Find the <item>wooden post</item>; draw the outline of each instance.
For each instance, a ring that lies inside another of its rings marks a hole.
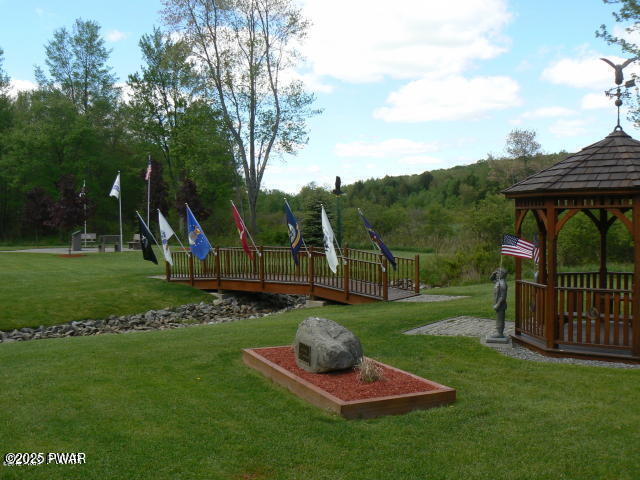
[[[215,274],[217,281],[218,290],[220,290],[221,286],[221,270],[220,253],[220,249],[218,245],[216,248],[215,246],[215,264],[214,268],[215,270]]]
[[[170,262],[165,261],[165,265],[166,279],[168,281],[170,281],[171,277],[171,265],[168,263]]]
[[[189,257],[189,268],[190,280],[191,286],[194,286],[194,265],[193,254],[190,254]]]
[[[314,267],[314,256],[313,247],[309,247],[308,280],[310,288],[310,296],[312,300],[314,296],[314,274],[315,276]]]
[[[545,335],[547,348],[555,348],[556,310],[557,259],[556,261],[557,239],[556,227],[557,221],[557,214],[553,198],[545,200],[546,215],[548,224],[547,241],[547,263],[548,267],[547,274],[547,282],[545,300]]]
[[[385,256],[382,260],[382,289],[383,299],[384,301],[388,301],[388,271],[387,273],[388,266],[388,262]]]
[[[598,228],[600,235],[600,262],[599,277],[600,288],[604,289],[607,288],[607,263],[606,259],[607,255],[607,233],[608,229],[607,224],[607,211],[604,209],[600,209],[600,216]]]
[[[514,280],[515,288],[515,325],[519,326],[524,319],[520,317],[522,298],[522,293],[523,293],[521,284],[519,282],[522,278],[522,265],[520,257],[515,257],[515,282]],[[520,238],[521,232],[521,222],[518,222],[518,212],[516,209],[516,214],[515,235]],[[502,252],[499,253],[502,255]],[[516,204],[517,207],[517,201]]]
[[[345,245],[343,249],[344,260],[343,265],[343,278],[344,284],[343,282],[345,296],[345,300],[348,301],[350,294],[349,295],[350,289],[350,269],[349,250],[348,246]]]
[[[415,257],[414,290],[416,294],[420,294],[420,256],[416,254]]]
[[[640,356],[640,196],[635,195],[633,199],[632,219],[634,250],[634,271],[632,297],[632,333],[632,354],[635,356]]]
[[[259,273],[261,286],[261,290],[264,291],[265,283],[265,266],[264,247],[261,245],[259,248]]]

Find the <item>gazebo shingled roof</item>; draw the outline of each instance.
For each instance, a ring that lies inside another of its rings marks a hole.
[[[640,188],[640,141],[635,140],[618,127],[614,131],[602,140],[587,147],[550,167],[530,176],[523,180],[509,187],[502,192],[508,196],[519,196],[519,194],[553,193],[592,190],[608,191],[613,190],[634,190]]]

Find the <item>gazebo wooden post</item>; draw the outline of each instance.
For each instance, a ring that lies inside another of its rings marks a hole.
[[[554,199],[550,198],[545,200],[545,206],[547,222],[546,262],[547,264],[547,277],[545,297],[545,330],[546,346],[551,349],[555,347],[556,288],[557,280],[557,264],[556,260],[557,240],[557,234],[556,230],[557,216]]]
[[[520,305],[521,301],[521,286],[519,282],[522,278],[522,261],[521,257],[514,257],[515,261],[515,308],[516,316],[518,316],[521,311]],[[520,238],[521,236],[522,225],[522,221],[519,221],[517,214],[516,216],[515,235]],[[519,321],[517,321],[522,319],[516,319],[516,325],[519,325]]]
[[[632,327],[632,354],[636,356],[640,356],[640,195],[634,195],[633,200],[632,219],[634,250],[634,271],[632,297],[632,310],[633,314]]]
[[[607,288],[607,233],[608,229],[607,220],[607,211],[603,208],[599,210],[600,215],[598,227],[600,235],[600,257],[599,280],[599,286],[603,289]]]

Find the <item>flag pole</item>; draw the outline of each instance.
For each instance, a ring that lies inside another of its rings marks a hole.
[[[83,198],[84,218],[84,248],[88,247],[87,246],[87,216],[86,212],[87,208],[86,201],[86,190],[85,192],[86,184],[86,179],[83,180],[82,194]]]
[[[241,221],[245,232],[247,233],[259,257],[260,255],[261,257],[261,252],[258,250],[256,245],[251,235],[251,234],[247,228],[243,218],[239,215]],[[237,212],[237,208],[234,203],[232,199],[230,201],[232,205],[235,209]]]
[[[147,229],[150,221],[150,188],[151,174],[150,170],[151,162],[151,158],[150,154],[148,155],[147,180]]]
[[[183,250],[184,251],[186,251],[186,249],[183,244],[180,240],[176,232],[174,231],[173,233]],[[160,209],[157,209],[158,212],[161,213]]]
[[[149,232],[156,245],[160,248],[162,248],[153,234],[146,223],[145,223],[143,219],[137,210],[136,209],[136,213],[139,218],[145,226]]]
[[[307,251],[307,254],[310,258],[311,254],[311,253],[305,242],[301,231],[300,232],[301,240],[303,245]],[[290,205],[289,205],[287,200],[286,197],[284,199],[285,203],[289,209],[291,211],[292,211]]]
[[[379,246],[372,240],[371,236],[365,226],[363,220],[363,228],[365,228],[365,230],[370,241],[374,247],[374,250],[378,251],[382,256],[382,252]],[[387,271],[386,270],[383,264],[379,258],[379,263],[381,266],[383,272]],[[364,215],[359,207],[358,212],[362,219]]]
[[[343,259],[343,264],[345,264],[346,263],[345,258],[340,246],[337,241],[335,237],[335,235],[333,239],[332,239],[334,243],[338,248],[338,250],[342,259]],[[321,207],[324,208],[324,206],[321,202]],[[328,220],[328,216],[327,214],[327,218]],[[326,208],[325,211],[326,213]],[[330,221],[329,224],[330,226]]]
[[[121,189],[122,182],[120,176],[120,171],[118,171],[118,179],[120,180],[119,191],[118,200],[119,198],[119,213],[120,235],[120,251],[123,251],[123,236],[122,217],[122,208],[121,203],[122,191],[122,187]]]

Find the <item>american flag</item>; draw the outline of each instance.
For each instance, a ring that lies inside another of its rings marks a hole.
[[[145,176],[145,181],[149,181],[151,176],[152,168],[151,157],[149,157],[148,164]]]
[[[502,243],[501,254],[531,259],[533,256],[534,244],[525,240],[509,234],[504,234]]]

